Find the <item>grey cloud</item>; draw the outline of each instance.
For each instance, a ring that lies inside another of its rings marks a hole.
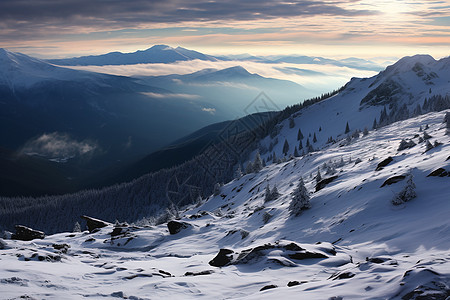
[[[370,10],[349,10],[338,6],[343,3],[354,2],[360,0],[343,1],[300,0],[289,1],[249,0],[211,1],[207,2],[203,1],[159,0],[132,0],[128,1],[118,0],[102,0],[96,1],[84,0],[3,0],[0,3],[0,28],[6,29],[29,28],[61,27],[80,26],[110,26],[115,28],[136,26],[143,23],[175,23],[189,21],[221,21],[270,19],[280,17],[287,17],[321,15],[351,16],[356,15],[369,15],[377,12]]]

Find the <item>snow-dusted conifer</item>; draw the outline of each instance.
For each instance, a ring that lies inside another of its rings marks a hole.
[[[300,139],[299,145],[299,149],[302,150],[303,148],[302,142]]]
[[[221,190],[221,186],[220,183],[216,183],[214,186],[214,188],[213,192],[214,196],[218,196],[219,195]]]
[[[413,199],[417,196],[415,189],[416,187],[413,181],[413,178],[411,174],[408,177],[406,184],[402,190],[397,194],[395,196],[392,200],[393,205],[399,205],[403,203],[407,202]]]
[[[73,232],[81,232],[82,230],[81,231],[81,227],[79,223],[80,222],[76,222],[74,225]]]
[[[239,164],[235,172],[235,179],[238,179],[242,177],[243,176],[242,172],[241,167]]]
[[[258,172],[262,170],[263,166],[263,164],[259,151],[256,154],[255,159],[253,165],[253,172],[257,173]]]
[[[295,157],[299,157],[301,155],[299,155],[297,147],[295,145],[294,151],[294,155]]]
[[[318,167],[317,173],[315,178],[317,183],[321,181],[322,179],[322,177],[319,169]]]
[[[376,129],[378,125],[377,122],[376,118],[374,118],[372,129]]]
[[[315,144],[317,141],[316,135],[314,132],[313,141]]]
[[[299,182],[293,193],[293,196],[289,206],[289,210],[291,214],[295,216],[301,213],[301,211],[302,211],[311,207],[310,202],[310,197],[307,191],[302,178],[300,178]]]

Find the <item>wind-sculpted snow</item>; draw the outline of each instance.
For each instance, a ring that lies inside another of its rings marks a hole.
[[[450,136],[443,121],[447,110],[420,116],[369,131],[366,135],[343,140],[324,146],[321,150],[275,163],[270,162],[258,172],[245,175],[223,185],[217,193],[180,212],[180,221],[190,225],[171,235],[166,225],[140,226],[117,223],[91,232],[60,233],[28,242],[7,239],[0,243],[0,289],[5,299],[25,297],[52,299],[82,298],[105,299],[110,298],[147,299],[163,298],[174,299],[420,299],[444,299],[450,295],[450,223],[448,218],[450,193],[448,176],[427,176],[440,168],[450,172]],[[310,196],[310,207],[293,216],[289,210],[294,191],[301,177]],[[406,178],[413,178],[416,197],[399,205],[393,205],[391,201],[407,184]],[[338,176],[319,191],[315,192],[318,168],[323,179]],[[276,186],[280,196],[265,202],[266,185]],[[221,252],[228,260],[221,268],[210,263]],[[398,149],[402,139],[415,141],[416,145],[405,149]],[[427,152],[423,132],[425,128],[433,148]],[[392,160],[376,172],[377,164],[391,156]],[[384,181],[404,175],[404,180],[394,180],[383,186]],[[272,216],[264,220],[265,212]],[[280,135],[289,131],[280,130]]]

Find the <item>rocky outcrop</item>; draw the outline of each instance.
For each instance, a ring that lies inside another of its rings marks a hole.
[[[84,215],[80,217],[85,220],[86,220],[89,232],[93,232],[93,231],[107,226],[112,224],[107,222],[94,218]]]
[[[176,234],[180,232],[182,230],[187,228],[192,225],[185,222],[171,221],[169,221],[167,225],[168,229],[170,234]]]
[[[397,175],[399,176],[394,176],[387,179],[380,187],[380,188],[386,186],[386,185],[390,185],[396,183],[405,179],[407,177],[404,175]]]
[[[219,253],[209,262],[210,265],[216,267],[222,267],[227,265],[231,263],[232,259],[232,254],[234,253],[232,250],[228,249],[220,249]]]
[[[331,177],[322,179],[322,180],[317,183],[315,188],[317,192],[324,188],[327,185],[339,177],[337,176],[333,176]]]
[[[442,168],[439,168],[433,171],[428,175],[426,176],[429,177],[443,177],[450,176],[450,173],[446,171],[446,170]]]
[[[378,164],[376,169],[375,170],[375,171],[379,171],[383,169],[386,166],[393,161],[393,158],[389,156],[389,157],[385,159]]]
[[[20,225],[16,225],[15,227],[16,231],[13,235],[12,233],[11,239],[18,240],[26,241],[30,241],[34,239],[42,239],[46,238],[44,232],[35,230],[25,226]]]

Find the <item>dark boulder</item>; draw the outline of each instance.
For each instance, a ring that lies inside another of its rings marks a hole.
[[[443,177],[450,176],[450,173],[446,171],[446,170],[442,168],[439,168],[435,170],[428,175],[426,176],[429,177]]]
[[[275,285],[268,285],[264,286],[264,287],[259,290],[262,291],[270,289],[276,288],[279,286]]]
[[[355,273],[349,272],[344,272],[340,273],[336,273],[332,275],[329,279],[336,280],[347,279],[351,278],[355,276]]]
[[[306,281],[300,281],[302,282],[296,281],[289,281],[287,285],[289,287],[291,287],[306,283],[308,282]]]
[[[86,220],[88,229],[91,234],[94,230],[98,229],[111,225],[110,223],[97,219],[87,216],[84,215],[80,217],[85,220]]]
[[[327,258],[329,257],[321,253],[305,251],[301,251],[303,252],[297,252],[293,254],[288,254],[289,258],[299,260],[308,259],[315,258],[313,259],[320,258]]]
[[[62,244],[53,244],[52,247],[56,250],[61,251],[63,253],[67,253],[69,248],[72,246],[69,245],[64,243]]]
[[[44,232],[35,230],[21,225],[15,225],[16,233],[12,234],[11,239],[17,240],[30,241],[34,239],[42,239],[46,238]]]
[[[322,189],[327,185],[339,177],[337,176],[333,176],[331,177],[322,179],[322,180],[317,183],[315,189],[316,187],[316,192],[320,191]]]
[[[228,249],[220,249],[219,253],[208,263],[212,266],[219,267],[227,266],[225,265],[231,264],[232,258],[231,254],[233,254],[233,251]]]
[[[407,177],[404,175],[397,175],[399,176],[394,176],[387,179],[381,186],[382,187],[396,183],[405,179]]]
[[[167,225],[168,229],[170,233],[171,234],[175,234],[179,232],[183,229],[185,229],[192,225],[189,224],[184,222],[173,221],[169,221]]]
[[[389,156],[389,157],[385,159],[378,164],[376,169],[375,170],[375,171],[379,171],[383,169],[386,166],[393,161],[393,158]]]
[[[204,270],[206,271],[194,272],[187,272],[183,275],[186,276],[192,276],[209,275],[214,273],[214,271],[212,270]]]

